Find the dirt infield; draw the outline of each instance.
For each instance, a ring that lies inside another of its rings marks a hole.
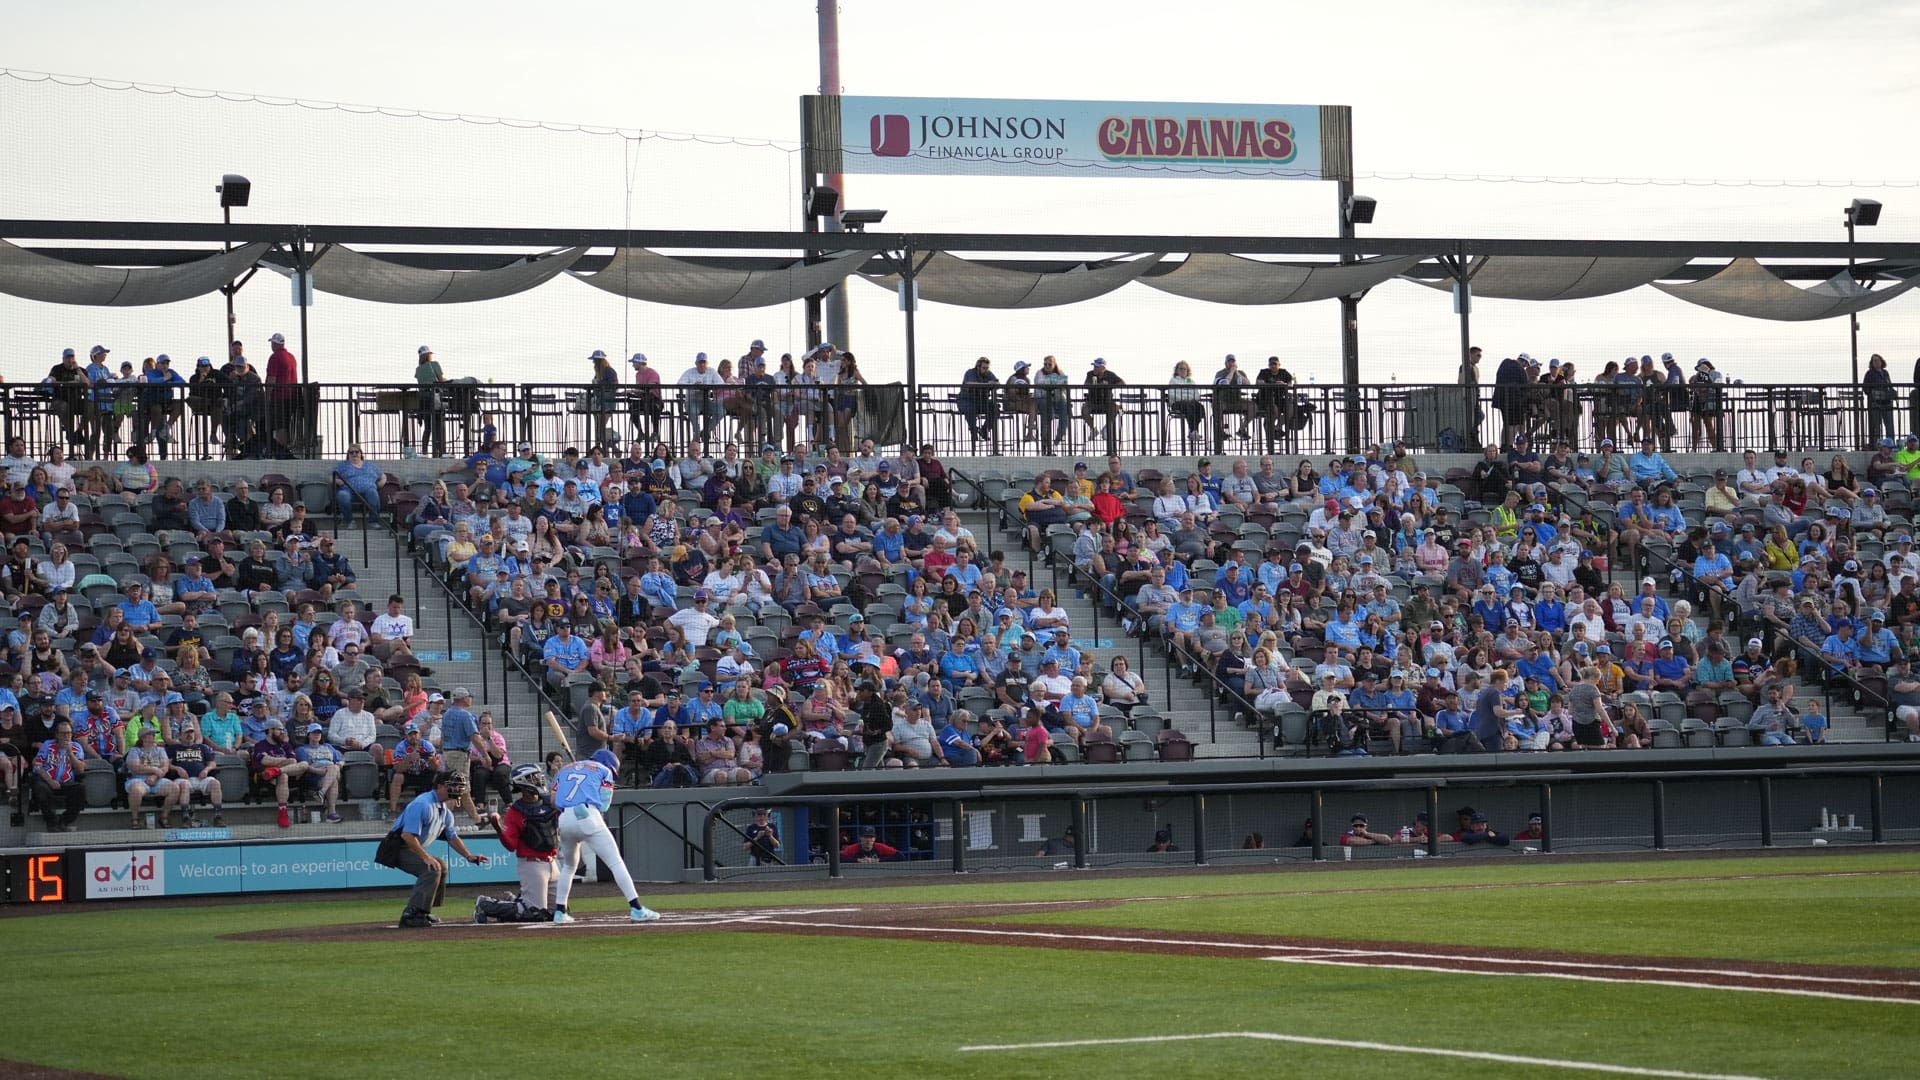
[[[1496,947],[1372,941],[1281,935],[1238,935],[1065,925],[993,924],[992,918],[1107,908],[1182,897],[1156,896],[1123,899],[987,903],[947,903],[746,908],[729,910],[670,912],[656,924],[634,924],[621,913],[589,913],[570,924],[475,924],[450,920],[436,929],[409,931],[363,924],[257,932],[233,936],[240,941],[366,941],[369,937],[407,933],[426,941],[471,941],[521,933],[580,935],[645,934],[722,931],[945,942],[1052,949],[1231,958],[1314,965],[1660,985],[1746,991],[1843,1000],[1920,1003],[1920,972],[1863,966],[1778,964],[1754,961],[1586,954]]]
[[[0,1080],[114,1080],[114,1078],[101,1074],[63,1069],[57,1067],[0,1059]]]

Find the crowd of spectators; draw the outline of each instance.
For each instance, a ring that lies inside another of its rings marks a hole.
[[[952,481],[929,444],[888,456],[864,439],[850,456],[801,441],[789,453],[767,442],[751,457],[729,442],[713,457],[635,443],[624,456],[568,449],[555,461],[495,444],[476,453],[409,512],[414,538],[443,562],[456,588],[530,672],[564,700],[586,753],[611,748],[634,778],[653,784],[739,784],[788,767],[794,750],[843,755],[870,767],[966,766],[1051,758],[1053,742],[1111,739],[1100,687],[1144,705],[1146,686],[1119,662],[1102,671],[1072,643],[1070,621],[1054,596],[983,545],[952,508]]]
[[[1403,445],[1282,472],[1270,456],[1218,470],[1205,458],[1189,476],[1130,475],[1114,457],[1098,475],[1078,463],[1070,475],[1040,476],[1018,501],[1029,542],[1070,559],[1127,618],[1128,631],[1161,639],[1184,666],[1247,713],[1271,719],[1296,708],[1311,714],[1313,737],[1341,753],[1645,747],[1681,713],[1712,728],[1739,717],[1748,736],[1767,745],[1822,740],[1826,712],[1805,690],[1827,684],[1872,706],[1920,704],[1910,660],[1920,642],[1920,564],[1907,529],[1907,481],[1920,478],[1920,439],[1881,447],[1857,476],[1843,455],[1817,474],[1811,460],[1760,467],[1680,478],[1652,439],[1623,459],[1605,442],[1597,456],[1573,455],[1564,443],[1542,456],[1522,433],[1503,451],[1489,446],[1472,469],[1426,472]]]
[[[436,769],[442,753],[471,757],[475,789],[504,788],[505,744],[459,690],[444,696],[424,682],[432,675],[411,649],[417,626],[398,593],[376,607],[359,597],[355,565],[307,511],[293,482],[272,472],[219,491],[211,481],[161,475],[136,445],[127,448],[127,463],[106,476],[73,465],[58,442],[37,458],[17,436],[0,459],[0,537],[6,548],[0,583],[8,608],[0,702],[0,774],[15,823],[37,806],[49,831],[76,829],[89,773],[111,772],[111,802],[129,810],[128,827],[173,826],[176,814],[191,824],[202,801],[215,825],[225,825],[224,769],[245,776],[250,799],[273,801],[279,826],[291,826],[290,803],[307,802],[328,822],[340,822],[346,770],[357,762],[390,773],[395,796],[417,771],[412,757],[392,765],[388,751],[397,744],[427,745]],[[394,480],[367,466],[356,448],[332,471],[335,490],[358,501],[329,501],[328,512],[371,511],[400,490]]]

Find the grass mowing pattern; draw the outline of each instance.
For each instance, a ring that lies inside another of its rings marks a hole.
[[[118,908],[0,920],[11,983],[35,991],[11,996],[6,1057],[133,1077],[210,1077],[291,1074],[389,1076],[753,1077],[1012,1077],[1327,1076],[1501,1077],[1530,1075],[1519,1067],[1239,1042],[958,1055],[960,1045],[1243,1029],[1410,1043],[1663,1068],[1776,1076],[1899,1075],[1910,1067],[1915,1005],[1841,1003],[1737,993],[1158,956],[718,932],[558,938],[531,932],[483,945],[370,933],[367,942],[330,945],[219,941],[225,932],[392,919],[399,901],[292,901],[205,908]],[[1270,873],[1140,879],[1051,876],[1021,883],[897,888],[852,886],[755,894],[728,890],[661,900],[669,908],[1207,894],[1211,897],[1046,916],[1047,920],[1285,933],[1350,934],[1433,941],[1508,939],[1533,948],[1594,948],[1595,902],[1613,905],[1606,924],[1639,933],[1629,952],[1884,964],[1913,962],[1901,919],[1883,914],[1914,891],[1911,878],[1831,878],[1347,895],[1341,889],[1917,868],[1916,856],[1850,856],[1554,867],[1550,860],[1351,873]],[[264,1059],[250,1031],[261,1026],[290,1037]],[[155,1018],[135,1029],[98,1024],[102,1016]],[[180,973],[185,990],[162,988],[154,972]],[[585,977],[579,991],[562,997],[556,988]],[[583,905],[612,911],[618,899]]]

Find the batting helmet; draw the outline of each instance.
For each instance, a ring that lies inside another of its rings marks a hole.
[[[510,787],[517,791],[529,791],[539,795],[546,795],[549,783],[546,773],[540,767],[530,764],[523,764],[513,769],[510,780]]]

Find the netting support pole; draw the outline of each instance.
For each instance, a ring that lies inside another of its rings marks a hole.
[[[840,807],[837,803],[826,807],[829,820],[829,835],[827,849],[828,877],[833,880],[842,877],[841,868],[840,819]]]
[[[1871,840],[1876,844],[1885,842],[1884,783],[1883,774],[1875,773],[1869,779]]]
[[[1070,800],[1069,809],[1074,838],[1072,855],[1074,869],[1083,870],[1087,868],[1088,832],[1087,800],[1078,796]]]
[[[917,372],[917,333],[916,329],[917,295],[914,274],[914,249],[909,245],[904,248],[901,256],[902,276],[902,303],[904,311],[906,396],[906,421],[911,445],[917,447],[921,440],[921,429]]]
[[[1359,453],[1363,448],[1358,332],[1358,295],[1342,294],[1339,301],[1345,427],[1344,434],[1347,453]],[[1351,208],[1354,192],[1350,172],[1336,183],[1338,234],[1343,241],[1355,239],[1355,229]],[[1357,261],[1351,250],[1343,249],[1338,260],[1343,265]]]
[[[836,96],[843,94],[838,23],[838,0],[820,0],[817,4],[817,39],[821,95]],[[833,342],[838,351],[852,349],[846,283],[842,280],[837,282],[822,294],[820,317],[824,324],[821,329],[825,339]],[[844,175],[829,174],[824,177],[824,184],[840,193],[840,209],[847,207]],[[824,231],[829,233],[843,231],[836,213],[823,219]],[[809,344],[817,344],[820,338],[812,337]],[[834,136],[834,145],[838,145],[838,132]]]
[[[301,227],[296,233],[294,244],[297,275],[296,282],[296,299],[299,310],[299,323],[301,378],[303,387],[311,385],[308,324],[308,315],[310,288],[310,261],[306,227]],[[303,430],[307,423],[305,419],[289,418],[288,422],[296,431]]]
[[[1760,843],[1763,848],[1769,848],[1774,846],[1773,826],[1774,808],[1773,792],[1770,779],[1762,776],[1758,781],[1760,838]]]
[[[1204,794],[1195,793],[1192,797],[1192,807],[1194,831],[1194,865],[1203,866],[1208,864],[1206,805],[1206,798]]]
[[[1544,783],[1540,785],[1540,801],[1541,827],[1540,850],[1544,853],[1553,853],[1553,830],[1552,785]],[[1434,820],[1430,813],[1429,821]]]
[[[956,874],[966,873],[965,854],[967,835],[964,803],[956,799],[952,805],[951,826],[953,838],[952,863],[952,871]]]
[[[1655,850],[1665,850],[1667,846],[1666,841],[1666,810],[1664,781],[1655,779],[1652,783],[1652,822],[1653,846]]]
[[[1312,820],[1311,837],[1311,857],[1314,862],[1324,861],[1325,853],[1323,837],[1324,827],[1324,792],[1316,787],[1310,793],[1310,815]],[[1430,803],[1437,805],[1437,793],[1430,798]]]

